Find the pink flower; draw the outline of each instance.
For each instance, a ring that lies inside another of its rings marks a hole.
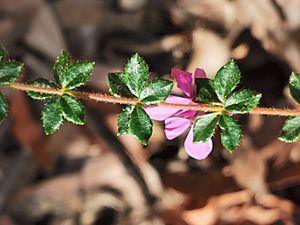
[[[199,112],[192,110],[184,110],[173,108],[164,108],[157,106],[148,106],[144,108],[152,120],[165,121],[165,132],[167,140],[171,140],[179,136],[183,133],[189,128],[190,129],[186,138],[184,144],[185,149],[188,155],[196,159],[200,160],[205,158],[209,155],[212,150],[212,141],[211,139],[206,142],[193,143],[193,123],[198,114],[204,112]],[[176,80],[178,88],[180,88],[184,93],[186,97],[182,97],[170,95],[166,100],[167,103],[182,104],[188,105],[189,104],[193,104],[194,91],[193,84],[193,74],[176,68],[172,68],[171,75]],[[205,72],[201,69],[197,68],[194,73],[194,78],[206,78]]]

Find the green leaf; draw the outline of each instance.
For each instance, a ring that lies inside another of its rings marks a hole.
[[[290,92],[293,98],[300,104],[300,74],[297,74],[293,72],[290,77],[289,84]]]
[[[24,64],[22,63],[17,62],[13,61],[11,61],[4,63],[5,62],[0,62],[0,84],[2,85],[6,85],[11,83],[18,79],[20,77]]]
[[[210,114],[205,114],[205,115],[198,117],[195,122],[193,128],[193,132],[194,136],[193,141],[196,142],[205,142],[212,137],[215,131],[217,124],[219,120],[220,115]]]
[[[66,71],[63,77],[62,76],[61,84],[63,88],[70,90],[80,86],[86,83],[89,78],[91,74],[93,69],[94,63],[87,62],[85,61],[81,61],[70,65]]]
[[[227,110],[229,112],[238,113],[242,113],[240,114],[246,113],[250,111],[255,107],[257,106],[262,96],[261,94],[251,90],[245,89],[244,89],[233,93],[226,101],[225,104],[225,110]]]
[[[60,103],[62,108],[62,112],[65,119],[75,124],[79,125],[83,125],[85,121],[84,120],[84,108],[81,102],[76,98],[70,95],[66,94],[64,94],[61,98]]]
[[[120,114],[119,112],[118,119],[118,131],[117,135],[119,136],[125,134],[127,134],[129,131],[129,123],[131,114],[135,107],[130,105],[125,108],[124,109]]]
[[[240,71],[235,61],[231,59],[218,71],[215,77],[214,84],[215,91],[218,97],[221,102],[225,102],[225,101],[227,97],[234,89],[240,81]]]
[[[215,92],[214,87],[214,81],[210,79],[206,78],[200,78],[196,79],[196,88],[198,100],[201,102],[218,102],[219,100]]]
[[[138,140],[144,145],[147,145],[149,139],[152,133],[152,122],[150,118],[143,108],[136,106],[133,110],[130,117],[129,128],[129,132]]]
[[[6,116],[8,112],[8,106],[6,101],[3,95],[2,94],[1,92],[0,94],[0,124],[3,121]]]
[[[125,72],[122,78],[131,92],[133,94],[137,97],[139,97],[140,92],[147,80],[149,75],[149,71],[148,66],[142,58],[137,54],[136,54],[132,56],[128,62],[125,67]]]
[[[124,82],[121,78],[122,73],[109,73],[108,76],[109,91],[113,96],[120,97],[133,97],[133,96],[128,88]]]
[[[223,146],[230,152],[231,152],[239,146],[241,141],[241,130],[239,126],[235,120],[231,117],[226,114],[220,118],[219,125],[222,130],[221,139]]]
[[[59,129],[63,121],[62,109],[60,103],[60,97],[56,97],[56,98],[51,99],[45,106],[42,113],[42,121],[45,133],[48,135],[53,133]]]
[[[281,135],[279,138],[279,140],[290,143],[292,142],[296,142],[300,135],[300,116],[296,116],[298,117],[290,117],[286,120],[282,129]]]
[[[36,78],[38,79],[32,80],[27,82],[27,84],[39,87],[46,87],[53,88],[57,88],[56,84],[53,82],[46,79],[40,78]],[[32,98],[36,100],[42,100],[50,98],[56,95],[50,94],[42,93],[31,91],[27,91],[26,93]]]
[[[53,69],[54,77],[57,83],[61,85],[64,79],[65,74],[70,64],[70,55],[65,51],[61,51],[54,64]]]
[[[165,101],[165,100],[169,95],[173,87],[173,82],[168,80],[158,79],[157,79],[148,83],[142,90],[140,94],[140,102],[143,104],[149,105],[150,104],[156,104]]]
[[[5,49],[0,45],[0,62],[4,62],[5,53]]]

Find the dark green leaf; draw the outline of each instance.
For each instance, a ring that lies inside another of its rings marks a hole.
[[[0,62],[4,62],[5,53],[5,49],[0,45]]]
[[[214,87],[214,81],[210,79],[206,78],[200,78],[196,79],[196,87],[198,100],[201,102],[218,102],[219,100],[215,92]]]
[[[48,135],[53,133],[59,129],[63,121],[62,109],[61,108],[60,101],[60,97],[56,97],[56,98],[51,99],[45,106],[42,113],[42,120],[45,133]]]
[[[58,84],[62,85],[62,83],[64,79],[65,74],[70,64],[70,55],[65,51],[61,51],[59,56],[57,58],[53,67],[54,78]]]
[[[215,131],[217,124],[219,120],[220,115],[210,114],[206,114],[197,118],[193,127],[193,131],[194,137],[193,141],[196,142],[205,142],[212,137]]]
[[[256,107],[260,100],[262,95],[261,94],[251,90],[245,89],[244,90],[240,90],[236,92],[235,92],[226,100],[225,105],[225,110],[235,113],[246,113],[250,111],[255,107]]]
[[[241,130],[239,126],[235,120],[231,117],[226,114],[222,116],[219,121],[219,125],[222,130],[221,139],[223,145],[230,153],[240,145],[241,137]]]
[[[87,62],[83,61],[81,61],[70,65],[66,71],[63,78],[62,79],[61,84],[63,88],[70,90],[80,86],[86,83],[89,78],[91,74],[93,69],[94,63]]]
[[[31,81],[28,81],[27,84],[39,87],[46,87],[53,88],[57,88],[56,84],[54,82],[41,78],[36,79]],[[32,91],[27,91],[26,93],[32,98],[36,100],[42,100],[50,98],[54,96],[53,94],[49,94],[36,92]]]
[[[22,63],[17,62],[13,61],[11,61],[4,63],[5,62],[0,62],[0,84],[4,85],[9,84],[13,82],[19,78],[21,74],[24,64]]]
[[[282,141],[290,143],[292,142],[296,142],[300,135],[300,116],[296,116],[298,117],[290,117],[286,120],[282,129],[281,135],[279,139]]]
[[[215,77],[214,84],[215,91],[218,97],[221,102],[225,102],[225,101],[227,97],[234,89],[240,81],[240,71],[235,61],[233,60],[229,60],[217,73]]]
[[[113,96],[122,97],[133,97],[133,96],[128,88],[121,78],[122,73],[109,73],[108,76],[109,91]]]
[[[130,90],[132,94],[133,94],[137,97],[139,97],[140,92],[143,87],[145,84],[148,78],[149,72],[148,66],[142,58],[137,54],[136,54],[132,56],[128,62],[125,67],[125,72],[122,78]]]
[[[129,128],[129,132],[138,140],[144,145],[147,145],[149,139],[152,133],[152,122],[150,118],[143,108],[136,106],[132,112],[130,117]]]
[[[140,102],[143,104],[149,105],[150,104],[156,104],[165,101],[165,100],[169,95],[173,87],[173,82],[171,81],[161,79],[157,79],[150,82],[143,88],[140,94]]]
[[[7,114],[8,112],[8,106],[6,101],[3,95],[2,94],[1,92],[0,94],[0,123],[1,123]]]
[[[66,94],[64,94],[61,98],[60,105],[61,103],[62,111],[63,115],[65,119],[75,124],[79,125],[83,125],[84,123],[84,108],[81,102],[76,98],[70,95]]]
[[[118,119],[118,131],[117,135],[119,136],[120,135],[127,134],[129,131],[129,126],[130,116],[134,108],[135,107],[130,105],[125,108],[124,109],[120,114],[119,112]]]
[[[300,74],[292,73],[290,77],[289,84],[290,92],[294,99],[300,104]]]

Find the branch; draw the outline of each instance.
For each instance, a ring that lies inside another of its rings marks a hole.
[[[7,86],[19,90],[26,91],[30,91],[42,93],[58,95],[62,95],[66,93],[81,99],[88,100],[93,100],[99,102],[127,105],[138,105],[140,104],[138,100],[134,98],[117,97],[109,95],[98,93],[75,91],[60,89],[51,88],[45,87],[39,87],[34,85],[30,85],[22,83],[13,83]],[[185,105],[183,104],[176,104],[163,102],[152,106],[158,106],[164,108],[176,108],[186,110],[204,111],[211,112],[223,112],[224,108],[221,106],[213,106],[209,104],[201,104],[203,103]],[[300,109],[286,109],[257,107],[249,112],[251,114],[263,115],[284,116],[300,116]]]

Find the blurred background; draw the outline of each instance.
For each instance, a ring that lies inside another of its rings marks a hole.
[[[143,147],[131,136],[116,137],[116,117],[121,108],[117,105],[84,102],[86,109],[86,126],[76,126],[66,123],[55,135],[45,136],[42,130],[40,120],[43,103],[32,100],[23,93],[1,88],[9,100],[11,114],[0,126],[0,225],[103,225],[173,225],[266,224],[300,224],[300,143],[286,144],[277,140],[284,118],[260,116],[243,116],[238,118],[244,133],[241,146],[231,155],[223,149],[219,141],[219,131],[215,135],[213,152],[206,160],[198,161],[189,158],[182,147],[184,136],[171,141],[165,139],[162,123],[154,123],[154,132],[147,147]],[[10,53],[10,57],[26,63],[22,81],[39,77],[52,79],[52,64],[62,48],[67,50],[77,59],[86,59],[97,62],[92,76],[84,90],[107,92],[107,73],[121,70],[129,57],[137,52],[150,64],[151,76],[170,78],[169,72],[173,66],[192,72],[197,67],[203,68],[211,79],[217,71],[230,57],[236,59],[242,72],[241,86],[251,88],[264,94],[260,106],[271,107],[297,107],[292,101],[286,88],[290,71],[300,72],[300,0],[69,0],[0,0],[0,41]]]

